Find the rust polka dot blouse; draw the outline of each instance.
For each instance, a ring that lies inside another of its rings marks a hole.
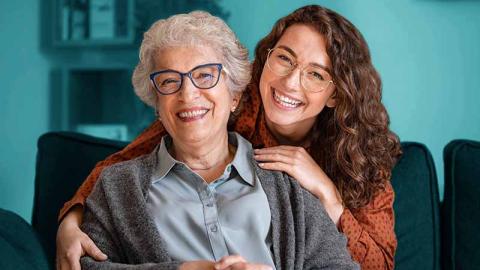
[[[394,256],[397,244],[394,228],[394,217],[393,208],[394,192],[389,182],[385,190],[378,193],[374,199],[365,207],[353,210],[345,209],[340,219],[338,226],[339,230],[345,234],[348,240],[347,246],[354,260],[360,263],[362,269],[394,269]],[[132,159],[151,152],[160,142],[162,136],[166,133],[160,121],[156,121],[145,130],[130,144],[122,150],[110,156],[106,159],[98,163],[70,201],[66,202],[59,215],[60,220],[74,205],[84,205],[86,199],[91,192],[103,168],[115,163]],[[254,147],[269,147],[279,145],[266,127],[261,105],[260,95],[256,89],[249,88],[244,95],[244,108],[230,128],[234,130],[251,141]]]

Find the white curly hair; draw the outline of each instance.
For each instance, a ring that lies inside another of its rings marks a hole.
[[[236,92],[242,92],[251,79],[251,67],[248,58],[248,51],[239,41],[236,36],[223,20],[208,13],[203,11],[195,11],[187,14],[180,14],[172,16],[166,19],[159,20],[152,25],[149,30],[144,33],[144,37],[140,47],[139,62],[134,71],[132,77],[132,82],[136,95],[145,103],[154,108],[156,103],[156,92],[152,90],[149,75],[153,72],[155,54],[160,50],[167,47],[204,46],[210,47],[215,51],[220,53],[222,64],[227,71],[227,87],[232,94]]]

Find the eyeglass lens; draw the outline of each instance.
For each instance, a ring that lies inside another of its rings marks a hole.
[[[311,65],[307,65],[301,72],[301,76],[300,80],[302,85],[305,89],[309,91],[318,92],[324,90],[331,82],[329,73],[325,70],[319,67]],[[267,60],[267,64],[271,71],[280,76],[285,76],[291,73],[297,66],[295,57],[288,52],[288,51],[281,48],[275,48],[269,52]]]
[[[190,78],[195,87],[202,89],[206,89],[214,87],[218,81],[220,73],[220,69],[218,65],[204,65],[195,68],[188,73],[187,77]],[[181,86],[183,78],[181,73],[176,71],[167,71],[156,74],[153,79],[156,87],[161,93],[166,94],[172,93],[177,91]]]

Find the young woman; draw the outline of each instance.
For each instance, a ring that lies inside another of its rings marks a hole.
[[[256,47],[252,78],[243,97],[243,108],[230,127],[252,142],[256,150],[256,159],[263,164],[264,169],[285,171],[321,201],[330,217],[347,237],[349,250],[353,258],[361,264],[362,269],[393,269],[396,240],[394,232],[393,191],[390,183],[391,171],[401,151],[398,137],[390,131],[388,115],[381,101],[381,79],[372,64],[367,44],[358,30],[342,16],[328,9],[315,5],[303,7],[277,21],[272,30]],[[62,219],[57,236],[57,254],[60,265],[78,265],[79,257],[86,253],[100,260],[106,257],[79,228],[82,212],[82,208],[100,173],[106,166],[150,153],[159,142],[165,131],[160,121],[156,121],[125,149],[111,156],[97,165],[71,201],[66,203],[60,214]]]

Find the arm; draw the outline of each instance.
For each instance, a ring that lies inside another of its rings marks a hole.
[[[166,269],[177,269],[182,263],[177,261],[172,261],[157,263],[149,263],[133,265],[127,263],[127,255],[122,247],[126,243],[122,243],[119,237],[121,234],[117,231],[113,221],[112,210],[110,210],[105,191],[100,178],[99,181],[90,195],[86,205],[82,227],[82,230],[94,241],[97,246],[107,254],[109,260],[103,261],[97,261],[89,257],[84,257],[80,260],[82,269],[157,269],[161,270]]]
[[[361,264],[362,268],[369,269],[393,269],[394,263],[394,255],[397,244],[394,229],[393,201],[394,195],[390,182],[387,182],[385,191],[381,191],[368,205],[355,211],[343,208],[342,201],[337,189],[331,180],[316,163],[304,148],[291,146],[279,146],[255,150],[255,158],[263,169],[283,171],[297,180],[301,186],[308,190],[318,198],[331,218],[348,239],[348,248],[354,259]]]
[[[135,140],[122,150],[108,157],[104,160],[97,163],[95,167],[77,191],[73,198],[69,201],[65,203],[59,214],[59,221],[62,220],[72,207],[76,205],[83,206],[87,197],[89,196],[100,174],[104,168],[113,164],[132,159],[145,154],[150,153],[161,140],[161,138],[166,132],[160,121],[157,120],[139,135]]]
[[[314,195],[307,191],[302,189],[304,200],[305,222],[305,263],[303,269],[360,269],[358,264],[353,261],[346,247],[347,242],[346,237],[339,232],[327,213],[323,206]]]
[[[397,242],[394,230],[394,213],[393,208],[394,192],[390,182],[387,182],[385,190],[378,193],[374,199],[366,206],[355,211],[345,210],[340,219],[339,228],[348,238],[348,248],[354,259],[361,264],[362,268],[367,269],[394,269],[394,258]]]
[[[81,223],[83,215],[83,206],[87,197],[92,190],[100,174],[104,168],[115,163],[131,159],[151,151],[160,141],[165,132],[161,122],[156,121],[142,133],[129,145],[125,149],[110,156],[105,160],[98,163],[71,200],[65,204],[59,215],[60,224],[57,233],[57,269],[62,270],[67,269],[80,270],[79,259],[86,253],[98,260],[105,260],[107,257],[102,253],[85,233],[81,231],[79,227]]]

